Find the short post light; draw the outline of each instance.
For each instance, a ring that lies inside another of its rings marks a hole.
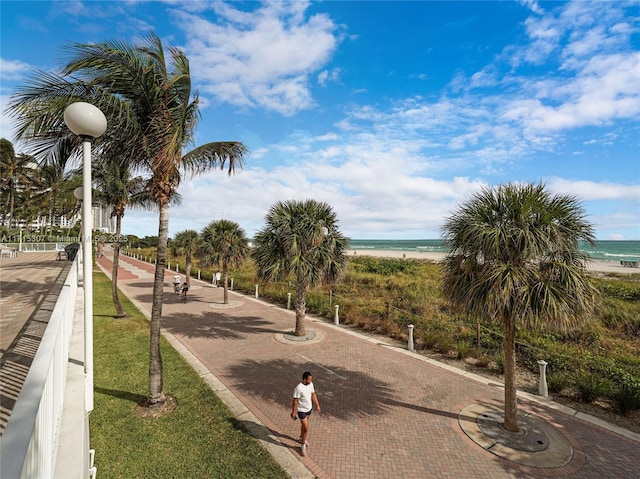
[[[538,360],[539,369],[540,373],[539,380],[538,394],[544,398],[548,398],[548,387],[546,377],[546,368],[548,363],[543,360]]]
[[[93,410],[94,402],[93,357],[93,317],[92,264],[92,186],[91,163],[91,141],[103,135],[107,127],[106,117],[96,106],[83,102],[77,102],[68,106],[64,112],[64,122],[71,131],[82,138],[83,164],[82,208],[83,254],[84,324],[85,372],[85,410],[87,414]]]
[[[409,323],[408,328],[409,333],[408,338],[408,350],[413,352],[414,350],[414,325]]]

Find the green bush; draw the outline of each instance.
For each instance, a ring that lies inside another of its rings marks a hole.
[[[566,388],[570,385],[570,378],[566,373],[562,372],[556,372],[548,374],[547,381],[549,392],[558,394],[562,392]]]
[[[464,359],[469,357],[474,354],[474,349],[468,342],[464,341],[458,341],[454,346],[454,350],[456,351],[456,355],[457,359]]]
[[[494,360],[496,364],[498,371],[500,374],[504,374],[505,368],[505,360],[504,353],[505,352],[501,351],[497,353],[496,353],[494,357]]]
[[[622,414],[626,415],[635,410],[640,409],[640,387],[629,382],[624,382],[612,391],[611,398],[617,411]]]
[[[599,375],[588,371],[580,371],[573,377],[573,385],[578,394],[578,398],[581,402],[590,403],[609,392],[610,388],[610,383]]]

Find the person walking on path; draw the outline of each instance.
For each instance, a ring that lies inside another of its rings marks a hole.
[[[312,380],[312,374],[308,371],[303,373],[301,382],[294,388],[293,395],[293,399],[291,416],[294,421],[298,418],[300,419],[301,427],[300,441],[301,445],[301,452],[302,456],[306,456],[306,450],[309,445],[307,441],[307,437],[309,429],[309,419],[314,405],[319,414],[321,410]]]
[[[221,273],[218,271],[215,275],[215,281],[216,287],[220,287],[221,277]]]

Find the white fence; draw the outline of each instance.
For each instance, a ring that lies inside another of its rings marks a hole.
[[[71,268],[58,298],[39,346],[1,439],[0,476],[4,479],[51,479],[54,475],[59,426],[63,407],[65,388],[69,358],[69,347],[78,290],[78,258]],[[78,433],[88,435],[88,431],[78,431]]]

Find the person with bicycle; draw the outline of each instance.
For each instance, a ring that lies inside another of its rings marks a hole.
[[[181,300],[183,303],[186,302],[188,289],[189,289],[187,282],[185,282],[182,284],[181,291]]]
[[[173,280],[174,290],[175,294],[180,294],[180,289],[181,291],[180,285],[182,281],[180,275],[175,275]]]

